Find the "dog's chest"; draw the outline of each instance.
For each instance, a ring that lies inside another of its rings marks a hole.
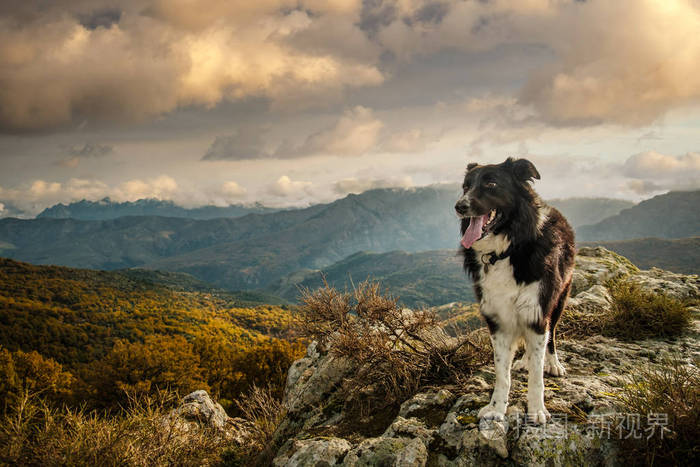
[[[541,316],[539,297],[540,282],[536,281],[528,284],[518,284],[515,279],[513,268],[509,259],[505,258],[486,268],[482,266],[479,284],[482,293],[481,312],[486,316],[496,318],[500,325],[506,327],[516,327],[538,322]]]

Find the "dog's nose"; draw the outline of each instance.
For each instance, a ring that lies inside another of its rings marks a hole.
[[[469,204],[463,200],[461,200],[456,203],[455,208],[456,212],[461,215],[466,215],[469,209]]]

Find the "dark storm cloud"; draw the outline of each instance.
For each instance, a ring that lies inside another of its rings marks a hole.
[[[264,132],[263,128],[252,126],[247,126],[238,129],[234,134],[225,136],[217,136],[201,159],[206,161],[221,160],[242,160],[262,158],[271,156],[270,152],[265,151],[263,138]]]
[[[100,9],[90,13],[84,13],[77,16],[81,25],[89,29],[95,29],[99,27],[103,27],[108,28],[114,24],[119,23],[122,15],[122,11],[115,8],[107,8],[103,9]]]
[[[439,24],[446,15],[448,14],[450,6],[448,2],[430,2],[419,8],[412,17],[406,18],[409,23],[415,22]]]
[[[374,36],[380,29],[389,25],[397,18],[397,10],[395,2],[384,0],[362,0],[362,7],[358,24],[359,28],[364,31],[370,36]]]
[[[114,149],[111,145],[96,143],[86,143],[82,144],[74,145],[68,149],[68,155],[79,157],[103,157],[113,153]]]

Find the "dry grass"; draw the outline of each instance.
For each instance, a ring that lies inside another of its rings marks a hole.
[[[658,366],[642,368],[629,376],[617,398],[622,412],[627,413],[640,414],[642,430],[651,430],[647,417],[654,414],[667,414],[669,431],[664,434],[663,439],[659,435],[660,428],[655,428],[655,434],[647,440],[646,435],[637,441],[634,437],[621,440],[623,457],[626,462],[633,465],[697,465],[700,458],[700,446],[697,442],[700,438],[700,372],[697,367],[698,361],[693,365],[686,364],[677,356]]]
[[[560,320],[556,329],[557,335],[562,338],[576,338],[602,334],[604,326],[609,318],[609,312],[603,311],[593,311],[589,310],[583,311],[572,308],[565,308],[564,312]]]
[[[688,308],[688,304],[667,295],[642,289],[639,285],[629,281],[619,280],[606,283],[612,299],[610,310],[600,309],[580,310],[567,308],[557,329],[558,333],[563,337],[584,337],[594,335],[602,335],[628,341],[636,341],[649,338],[671,338],[681,335],[691,328],[692,318],[691,312]]]
[[[220,462],[219,455],[230,443],[215,430],[205,428],[184,432],[178,428],[177,421],[166,416],[170,408],[178,399],[172,394],[161,393],[157,399],[132,400],[129,406],[121,416],[109,417],[79,409],[64,408],[60,410],[49,406],[37,397],[27,394],[17,399],[0,424],[0,464],[55,466],[60,465],[83,466],[103,465],[108,466],[210,465]]]
[[[347,359],[353,363],[356,369],[352,376],[346,380],[343,390],[355,400],[372,401],[373,408],[394,404],[416,393],[418,389],[434,382],[443,384],[456,381],[489,362],[491,350],[475,333],[458,338],[449,337],[440,327],[434,313],[427,311],[411,311],[400,308],[395,298],[381,293],[379,283],[363,282],[351,293],[342,293],[327,285],[314,291],[302,290],[302,305],[300,309],[301,334],[316,340],[333,355]]]
[[[602,334],[608,336],[630,341],[656,337],[677,337],[689,329],[691,324],[691,314],[684,303],[669,296],[644,290],[637,284],[626,281],[619,281],[608,284],[613,301],[611,314],[602,329]]]
[[[224,465],[231,466],[267,465],[274,455],[274,446],[272,445],[273,435],[287,413],[287,408],[280,400],[274,397],[272,389],[253,386],[250,392],[241,399],[235,402],[245,422],[245,439],[241,445],[224,453]]]

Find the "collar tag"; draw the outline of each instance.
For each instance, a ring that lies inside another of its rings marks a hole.
[[[511,252],[511,247],[510,247],[500,254],[496,254],[495,252],[486,253],[481,256],[481,260],[484,265],[484,272],[487,273],[490,266],[494,265],[498,261],[506,258],[510,256]]]

